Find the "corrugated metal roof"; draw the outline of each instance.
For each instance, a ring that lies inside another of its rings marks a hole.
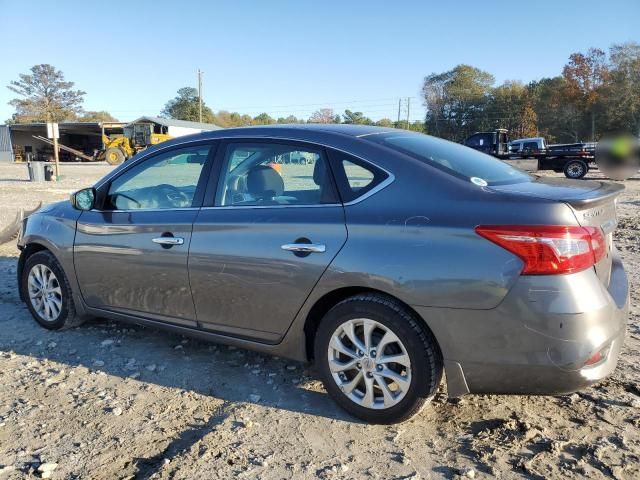
[[[13,154],[11,144],[11,140],[10,136],[9,127],[5,125],[0,125],[0,161],[9,161],[13,160]]]
[[[150,116],[143,116],[127,124],[129,125],[142,122],[151,122],[168,127],[171,126],[196,129],[207,131],[223,129],[223,128],[213,124],[187,121]]]

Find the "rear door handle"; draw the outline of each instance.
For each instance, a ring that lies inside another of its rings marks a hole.
[[[172,245],[183,245],[184,243],[184,238],[178,237],[158,237],[152,239],[152,242],[157,243],[155,244],[174,246]]]
[[[289,251],[297,253],[307,253],[305,254],[314,253],[323,253],[326,251],[326,247],[324,244],[304,243],[292,243],[288,244],[284,244],[281,246],[282,250]]]

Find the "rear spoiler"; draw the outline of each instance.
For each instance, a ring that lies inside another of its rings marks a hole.
[[[572,206],[584,208],[589,207],[594,207],[612,201],[625,190],[624,185],[610,182],[600,182],[602,188],[595,189],[579,197],[571,199],[567,199],[564,201]]]

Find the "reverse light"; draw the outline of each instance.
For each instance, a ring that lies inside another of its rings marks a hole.
[[[596,227],[560,226],[555,225],[547,226],[481,225],[476,228],[476,233],[518,256],[524,261],[523,275],[541,275],[574,273],[591,267],[600,261],[606,254],[606,243],[601,229]]]

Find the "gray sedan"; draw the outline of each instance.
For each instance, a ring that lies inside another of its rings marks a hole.
[[[560,394],[583,388],[613,372],[625,335],[628,288],[625,272],[611,240],[616,224],[615,199],[623,187],[603,182],[537,178],[471,149],[431,137],[405,131],[353,125],[294,125],[223,130],[168,141],[138,155],[89,188],[76,192],[70,201],[49,205],[24,221],[18,275],[21,296],[37,322],[52,331],[78,325],[87,317],[95,316],[165,328],[175,332],[314,363],[328,393],[348,412],[369,422],[390,423],[408,419],[434,396],[445,372],[448,396],[455,397],[469,393]]]

